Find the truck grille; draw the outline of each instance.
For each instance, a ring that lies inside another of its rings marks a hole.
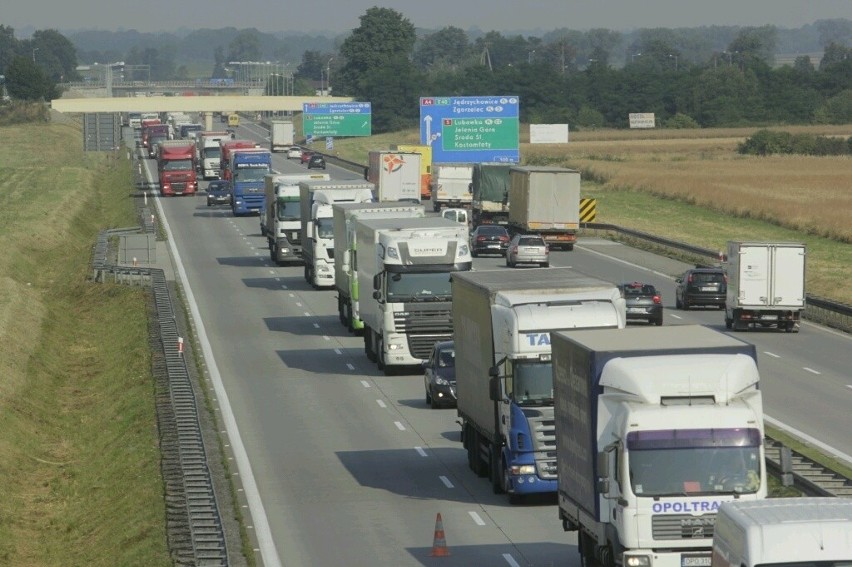
[[[178,192],[184,192],[186,189],[187,184],[185,183],[171,183],[171,187],[173,191]]]
[[[705,514],[701,516],[683,515],[655,515],[652,519],[652,535],[655,540],[683,540],[713,538],[716,514]]]
[[[435,304],[405,304],[405,311],[395,313],[394,324],[397,331],[407,335],[409,349],[413,357],[425,360],[429,358],[433,347],[436,342],[452,339],[452,320],[451,307],[446,303],[442,302]]]

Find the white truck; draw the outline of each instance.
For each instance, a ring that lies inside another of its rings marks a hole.
[[[453,330],[450,273],[470,270],[472,265],[467,229],[452,221],[436,216],[420,218],[384,219],[360,219],[356,221],[356,235],[358,246],[357,275],[360,294],[359,307],[364,327],[364,344],[367,357],[388,375],[401,368],[415,366],[419,369],[422,361],[427,360],[435,343],[451,339]]]
[[[797,566],[848,567],[852,562],[852,502],[847,498],[804,497],[771,499],[760,501],[739,501],[725,502],[720,506],[714,529],[711,567],[766,567]]]
[[[642,329],[563,331],[552,334],[559,517],[566,531],[578,531],[578,548],[584,564],[653,567],[709,567],[714,524],[720,505],[725,501],[765,499],[767,493],[762,402],[755,346],[697,324]]]
[[[272,152],[287,151],[294,143],[294,138],[295,134],[293,122],[291,120],[277,119],[272,119],[270,123],[270,149]]]
[[[221,152],[221,142],[225,140],[230,140],[231,136],[229,132],[223,131],[204,131],[196,136],[196,141],[197,155],[200,172],[205,180],[219,178],[222,153]]]
[[[338,310],[341,323],[351,332],[360,334],[363,329],[363,323],[360,318],[359,303],[359,290],[357,276],[357,264],[358,246],[355,222],[360,219],[425,217],[424,206],[401,202],[373,202],[371,203],[333,203],[335,287],[337,292]]]
[[[280,266],[301,261],[302,257],[300,190],[299,185],[300,181],[329,181],[330,175],[323,173],[312,173],[308,174],[267,174],[264,179],[266,202],[265,210],[261,212],[261,232],[267,237],[271,260]]]
[[[334,264],[334,230],[332,205],[336,203],[351,202],[369,203],[374,199],[374,187],[371,183],[355,180],[330,180],[326,181],[303,181],[299,183],[300,195],[300,214],[302,249],[302,258],[304,262],[304,279],[315,288],[333,288],[335,283]]]
[[[470,208],[472,200],[471,186],[474,166],[473,164],[442,163],[433,165],[432,172],[430,192],[433,211],[438,212],[444,207],[462,208]]]
[[[580,172],[569,169],[547,166],[526,167],[514,166],[509,169],[509,211],[507,228],[512,234],[519,233],[525,234],[529,233],[541,235],[551,248],[571,250],[576,242],[576,235],[579,228],[580,180]]]
[[[380,151],[370,151],[367,172],[367,180],[376,185],[376,200],[380,202],[387,201],[403,201],[420,202],[421,198],[421,154],[413,153],[379,150]]]
[[[622,330],[626,323],[625,302],[615,284],[586,276],[566,267],[544,270],[502,270],[459,272],[452,275],[452,315],[456,357],[457,409],[461,421],[463,446],[467,450],[469,467],[479,476],[488,476],[496,493],[508,493],[512,504],[526,495],[537,493],[557,493],[553,407],[554,403],[551,358],[551,332],[565,329],[609,327]]]
[[[773,327],[790,332],[798,332],[801,313],[805,307],[805,275],[806,253],[805,244],[790,242],[768,242],[728,241],[725,270],[728,278],[725,311],[725,324],[728,329],[745,330],[752,326]]]

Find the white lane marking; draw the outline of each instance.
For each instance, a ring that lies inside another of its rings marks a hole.
[[[477,525],[484,526],[486,525],[485,521],[474,511],[469,511],[468,513],[473,520]]]
[[[330,341],[330,337],[326,335],[323,336],[324,340],[329,341]]]
[[[338,355],[342,355],[342,351],[340,349],[336,348],[335,347],[334,352]]]
[[[376,400],[377,404],[382,408],[386,408],[387,407],[384,401],[382,400]]]
[[[811,436],[788,425],[768,415],[764,414],[764,421],[777,428],[781,429],[790,433],[804,441],[821,449],[829,454],[844,460],[848,463],[852,464],[852,456],[844,453],[822,442]]]
[[[443,476],[439,476],[439,478],[444,485],[448,488],[454,488],[454,486],[450,480],[445,476],[441,475]]]
[[[520,564],[513,558],[511,554],[505,553],[503,554],[502,555],[503,559],[512,567],[520,567]]]
[[[286,285],[282,285],[282,289],[287,290],[288,288],[288,286]]]
[[[682,320],[682,317],[669,311],[666,315],[679,320]]]
[[[288,294],[288,296],[292,298],[296,296],[291,292],[291,293]]]
[[[803,367],[804,370],[813,374],[817,375],[821,375],[821,372],[818,371],[810,368],[808,367]]]
[[[296,302],[296,306],[298,307],[302,307],[302,303],[300,302]]]
[[[371,387],[369,382],[365,380],[362,380],[361,383],[362,384],[364,388],[369,388]]]
[[[401,422],[397,421],[393,423],[397,426],[396,427],[401,431],[405,431],[406,429],[404,425]]]
[[[764,355],[765,354],[768,356],[775,358],[782,358],[778,355],[768,351],[764,351]]]
[[[352,363],[347,363],[347,367],[350,371],[354,371],[355,369],[354,365],[350,364]]]
[[[421,457],[426,457],[428,456],[425,450],[421,447],[417,446],[415,449]]]
[[[321,326],[317,323],[313,323],[314,328],[318,328],[317,329]]]
[[[848,385],[845,387],[852,389],[852,385]]]
[[[308,317],[309,317],[312,315],[308,312],[304,312],[304,315]]]
[[[634,268],[649,272],[656,275],[674,281],[674,277],[656,270],[650,269],[628,261],[614,257],[581,245],[576,246],[587,252],[603,257],[607,258],[613,261],[621,263]]]

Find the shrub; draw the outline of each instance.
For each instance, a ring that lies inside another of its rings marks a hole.
[[[695,129],[700,128],[700,124],[690,116],[681,113],[677,113],[666,121],[664,125],[665,128],[674,129]]]

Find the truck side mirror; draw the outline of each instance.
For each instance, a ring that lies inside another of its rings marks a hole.
[[[609,479],[605,478],[599,478],[596,483],[597,491],[600,494],[605,496],[609,494],[610,488],[610,483]]]
[[[381,292],[378,290],[374,290],[372,295],[373,299],[378,300],[376,301],[381,301],[382,297]]]
[[[609,456],[607,451],[602,451],[597,454],[597,475],[604,478],[609,476]]]
[[[380,274],[376,274],[373,278],[373,287],[374,291],[379,291],[381,288],[381,276]]]
[[[308,239],[314,239],[314,223],[311,221],[307,221],[306,224],[306,235]]]

